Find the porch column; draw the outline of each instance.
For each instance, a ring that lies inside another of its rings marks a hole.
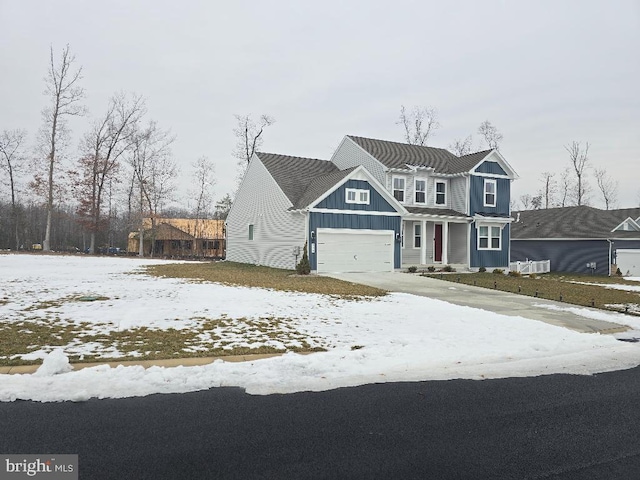
[[[448,244],[449,228],[449,224],[446,220],[443,224],[442,245],[442,262],[444,265],[448,264]]]
[[[427,263],[426,258],[426,243],[427,245],[426,236],[426,220],[422,220],[421,223],[421,238],[420,261],[420,265],[421,263],[423,265]]]

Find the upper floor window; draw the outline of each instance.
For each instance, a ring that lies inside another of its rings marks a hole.
[[[492,226],[482,225],[478,227],[478,250],[501,250],[501,228],[498,226]]]
[[[393,183],[393,195],[395,199],[402,203],[404,202],[405,198],[405,178],[401,177],[393,177],[392,181]]]
[[[492,180],[484,179],[484,206],[492,207],[496,207],[496,200],[497,184],[496,180]]]
[[[254,226],[255,225],[251,224],[249,226],[248,236],[248,240],[253,240],[254,238]]]
[[[363,189],[359,189],[345,188],[346,196],[346,203],[355,204],[364,204],[368,205],[370,202],[370,194],[369,190]]]
[[[447,185],[446,181],[436,180],[435,183],[435,205],[446,205],[446,191]]]
[[[415,204],[422,204],[426,203],[426,180],[416,179],[415,182]]]

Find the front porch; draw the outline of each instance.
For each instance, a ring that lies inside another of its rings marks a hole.
[[[469,230],[469,223],[467,219],[432,219],[424,218],[410,218],[403,220],[402,264],[403,268],[410,266],[416,266],[419,270],[426,269],[430,266],[440,269],[446,265],[454,267],[457,271],[469,269]]]

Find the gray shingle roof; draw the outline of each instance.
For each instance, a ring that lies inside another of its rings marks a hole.
[[[348,171],[341,171],[330,161],[258,152],[256,154],[293,205],[293,209],[305,207],[334,184],[349,173]]]
[[[636,218],[640,215],[640,209],[602,210],[586,206],[569,207],[535,210],[530,210],[512,213],[512,217],[517,219],[519,214],[519,221],[514,221],[511,225],[511,233],[512,239],[586,238],[600,239],[611,238],[635,238],[640,239],[640,232],[612,231],[623,221],[629,217]]]
[[[412,145],[401,143],[367,138],[349,135],[348,137],[388,168],[404,168],[408,165],[427,167],[432,167],[436,173],[451,174],[468,172],[483,158],[488,154],[491,150],[471,154],[459,157],[444,149],[424,146]]]
[[[406,210],[410,213],[430,215],[442,216],[463,218],[467,219],[471,217],[469,217],[463,213],[451,209],[431,208],[420,207],[410,206],[405,206]]]

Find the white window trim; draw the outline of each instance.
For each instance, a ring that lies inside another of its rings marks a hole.
[[[427,203],[427,183],[428,183],[426,178],[415,178],[414,181],[414,203],[419,205],[423,205]],[[417,188],[417,182],[419,181],[424,182],[424,202],[418,202],[416,199],[416,195],[418,191]]]
[[[392,185],[391,183],[392,191],[392,195],[395,199],[395,190],[396,192],[395,183],[395,179],[398,179],[403,181],[403,200],[401,201],[396,199],[399,203],[404,204],[406,201],[406,187],[407,185],[406,178],[402,176],[392,176]]]
[[[345,188],[345,203],[350,204],[357,204],[370,205],[370,191],[367,189],[363,189]],[[355,200],[350,200],[349,195],[352,191],[355,196]],[[366,194],[366,200],[361,200],[361,194]]]
[[[413,230],[413,241],[412,243],[413,249],[417,249],[417,250],[421,249],[422,245],[423,238],[424,236],[422,231],[422,227],[421,223],[414,223]],[[416,238],[420,238],[420,246],[416,246]],[[416,227],[418,228],[420,233],[416,236]]]
[[[484,179],[483,196],[483,206],[488,207],[496,207],[497,203],[497,181],[494,179]],[[487,194],[493,194],[494,201],[493,204],[487,203]],[[494,189],[493,193],[487,191],[487,185],[492,184],[494,185]]]
[[[477,224],[477,249],[484,251],[502,251],[502,237],[503,225],[487,223]],[[487,247],[481,247],[480,242],[481,234],[480,236],[481,227],[487,227],[488,231],[487,237],[483,237],[488,239]],[[498,238],[498,248],[492,248],[492,238]],[[498,228],[499,232],[498,237],[492,237],[492,228]]]
[[[433,199],[434,201],[434,205],[439,206],[446,206],[447,204],[448,186],[448,181],[443,179],[434,179],[434,195]],[[437,199],[438,195],[437,186],[438,182],[444,184],[444,202],[442,203],[437,203]]]

